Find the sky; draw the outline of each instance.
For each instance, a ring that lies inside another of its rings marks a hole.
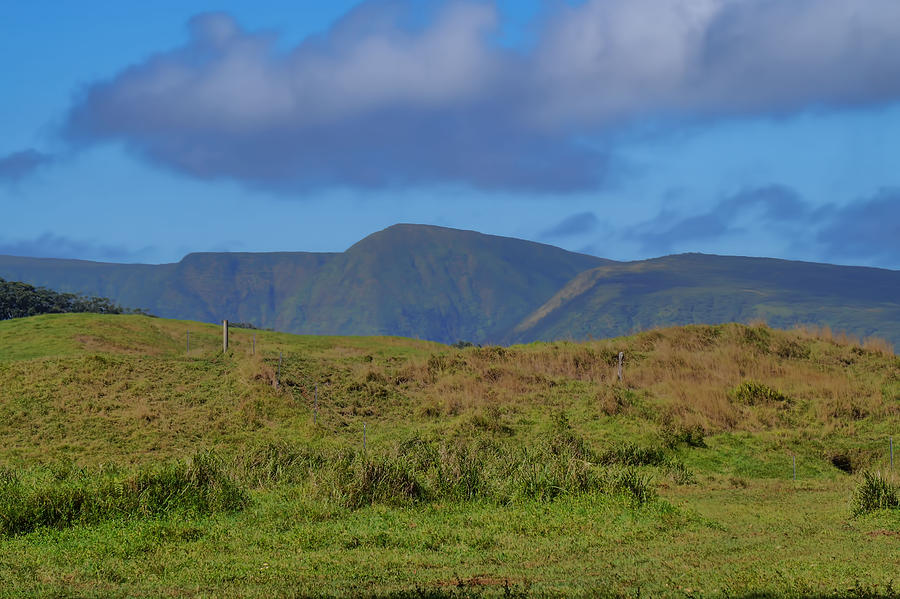
[[[762,256],[900,269],[900,3],[895,0],[488,0],[254,1],[61,2],[37,0],[7,4],[0,20],[0,254],[125,262],[172,263],[195,251],[342,251],[368,234],[400,222],[431,224],[522,238],[621,261],[685,252]]]

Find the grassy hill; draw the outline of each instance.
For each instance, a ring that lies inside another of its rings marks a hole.
[[[216,322],[225,318],[289,332],[311,334],[401,335],[447,342],[496,339],[548,299],[572,277],[587,269],[610,261],[531,242],[433,226],[397,225],[372,235],[340,254],[286,253],[192,253],[176,264],[154,265],[130,265],[0,256],[0,276],[63,291],[108,297],[125,306],[145,309],[158,316]]]
[[[888,441],[900,425],[900,360],[881,343],[860,344],[822,331],[785,331],[735,324],[661,329],[618,339],[462,349],[397,337],[317,337],[233,329],[230,352],[222,354],[219,326],[127,315],[44,315],[0,323],[0,596],[294,596],[339,595],[455,597],[488,595],[651,596],[885,596],[895,575],[900,510],[889,507],[898,480],[889,469]],[[617,352],[625,352],[624,381],[616,377]]]
[[[862,337],[881,336],[896,345],[900,340],[900,272],[880,269],[829,265],[769,259],[686,254],[630,263],[609,264],[580,273],[542,306],[517,325],[507,337],[507,342],[614,336],[654,327],[704,323],[765,321],[771,326],[788,329],[798,325],[826,326]]]

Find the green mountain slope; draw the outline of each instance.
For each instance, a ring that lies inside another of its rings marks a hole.
[[[517,325],[505,341],[524,341],[566,338],[608,337],[659,326],[763,319],[772,326],[783,328],[807,324],[826,326],[862,337],[876,335],[900,345],[900,272],[880,269],[829,265],[771,259],[685,254],[637,262],[605,265],[579,274],[545,304]]]
[[[180,263],[156,265],[99,263],[75,260],[25,258],[0,256],[0,272],[9,280],[18,280],[61,291],[109,297],[123,306],[143,308],[159,316],[213,322],[226,318],[254,323],[261,326],[276,327],[293,315],[295,298],[321,267],[336,254],[286,253],[190,253]]]
[[[125,306],[145,308],[156,315],[212,322],[227,318],[295,333],[372,335],[389,334],[451,342],[462,339],[481,341],[498,339],[580,272],[609,261],[527,241],[431,226],[397,225],[368,237],[341,254],[285,253],[213,253],[191,254],[175,265],[129,265],[0,256],[0,277],[67,291],[106,296]]]
[[[486,343],[615,336],[659,326],[761,320],[783,329],[799,324],[825,325],[860,336],[876,335],[900,345],[900,271],[765,259],[688,254],[628,263],[614,262],[528,241],[432,226],[396,225],[369,236],[342,253],[195,253],[175,264],[135,265],[0,256],[0,277],[64,291],[108,297],[123,306],[146,309],[159,316],[213,322],[226,318],[293,333],[337,335],[396,335],[451,343],[459,340]]]

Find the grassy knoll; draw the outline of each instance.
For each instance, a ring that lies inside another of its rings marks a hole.
[[[891,596],[900,584],[900,514],[897,477],[889,468],[888,440],[900,423],[900,362],[882,342],[857,342],[822,330],[785,332],[742,325],[676,327],[613,340],[460,349],[402,338],[309,337],[233,329],[229,354],[222,355],[219,327],[141,316],[47,315],[0,324],[0,596],[366,596],[427,597],[506,596],[841,597]],[[624,381],[616,380],[617,352],[625,352]]]

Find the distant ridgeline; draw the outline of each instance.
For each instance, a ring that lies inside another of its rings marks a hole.
[[[763,321],[773,327],[789,329],[797,325],[824,326],[862,338],[878,335],[900,348],[900,271],[748,257],[683,254],[630,262],[616,262],[534,242],[439,227],[407,224],[394,226],[371,235],[341,253],[276,252],[272,253],[194,253],[172,264],[121,264],[59,259],[0,256],[0,277],[66,292],[105,297],[121,305],[142,306],[159,317],[214,322],[226,319],[291,333],[325,335],[393,335],[453,343],[464,340],[474,344],[506,343],[614,337],[652,328],[679,325]]]
[[[50,313],[82,313],[87,312],[109,314],[147,314],[144,310],[123,308],[107,298],[99,297],[90,297],[72,293],[62,293],[21,282],[9,281],[0,278],[0,320],[4,320]]]

